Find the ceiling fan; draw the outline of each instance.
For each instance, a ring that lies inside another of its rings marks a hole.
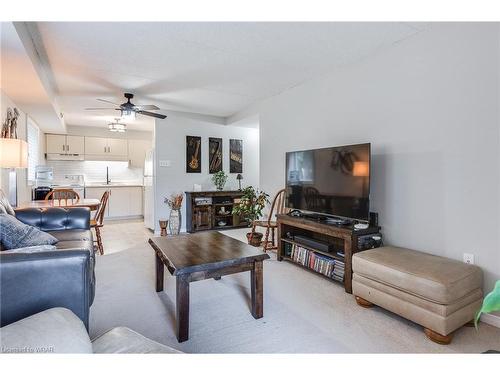
[[[149,111],[159,110],[160,108],[154,105],[136,105],[130,102],[134,95],[130,93],[124,93],[124,96],[127,100],[127,102],[120,104],[112,102],[108,100],[102,99],[97,99],[97,100],[105,103],[109,103],[118,107],[110,108],[100,107],[92,108],[85,108],[85,110],[106,110],[110,109],[117,110],[121,111],[122,118],[127,119],[135,119],[135,115],[138,114],[149,116],[161,119],[165,119],[167,116],[162,114],[151,112]]]

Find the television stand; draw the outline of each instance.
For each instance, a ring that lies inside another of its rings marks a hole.
[[[304,217],[296,217],[285,214],[277,214],[278,236],[278,241],[277,260],[281,261],[285,260],[291,262],[320,275],[331,281],[342,282],[347,293],[352,293],[352,255],[360,251],[358,248],[358,237],[366,235],[379,233],[380,227],[371,227],[361,230],[355,230],[352,224],[343,226],[333,225],[323,222],[314,221]],[[330,244],[334,251],[327,251],[315,249],[314,246],[301,244],[293,238],[297,235],[310,238],[314,240]],[[343,270],[343,278],[339,277],[337,272],[326,275],[325,268],[333,264],[339,265],[341,270]],[[318,262],[323,262],[325,267],[318,267]],[[297,247],[300,247],[301,253],[297,255]]]

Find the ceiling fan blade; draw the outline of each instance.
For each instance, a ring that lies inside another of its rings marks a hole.
[[[107,100],[103,99],[96,99],[99,101],[111,104],[118,106],[120,106],[120,104]]]
[[[113,108],[97,107],[93,107],[91,108],[85,108],[85,110],[114,110],[117,108]]]
[[[136,113],[140,114],[157,118],[162,119],[164,119],[168,116],[160,114],[141,110],[142,111],[136,111]]]
[[[135,105],[135,107],[137,111],[142,110],[159,110],[160,108],[154,105]]]

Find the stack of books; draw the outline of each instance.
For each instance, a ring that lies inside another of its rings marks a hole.
[[[343,282],[344,278],[345,268],[344,262],[319,254],[295,244],[293,244],[290,258],[295,262],[333,279],[338,281]]]
[[[345,263],[338,260],[335,260],[335,263],[331,277],[336,280],[342,282],[344,281],[345,267]]]

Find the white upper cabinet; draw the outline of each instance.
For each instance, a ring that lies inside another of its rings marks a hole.
[[[73,136],[50,134],[46,134],[46,148],[47,158],[53,160],[83,160],[84,150],[84,136]]]
[[[81,154],[83,155],[85,150],[84,145],[84,137],[80,136],[73,136],[68,135],[66,138],[67,153],[72,154]]]
[[[121,156],[128,157],[128,144],[126,139],[117,139],[109,138],[108,141],[108,153],[114,156]]]
[[[132,140],[101,137],[66,135],[46,134],[46,151],[48,160],[91,160],[114,161],[130,161],[131,167],[143,167],[146,151],[151,150],[152,141],[136,139]]]
[[[128,145],[126,139],[119,139],[95,137],[85,137],[85,160],[109,160],[128,161]]]
[[[91,137],[85,137],[85,154],[88,155],[101,155],[103,156],[107,154],[107,138]]]
[[[143,168],[146,154],[146,152],[152,148],[152,142],[147,140],[139,140],[135,139],[135,140],[130,139],[128,142],[128,147],[129,151],[128,155],[131,167]]]
[[[64,135],[47,134],[46,137],[46,152],[49,154],[66,154],[66,136]]]

